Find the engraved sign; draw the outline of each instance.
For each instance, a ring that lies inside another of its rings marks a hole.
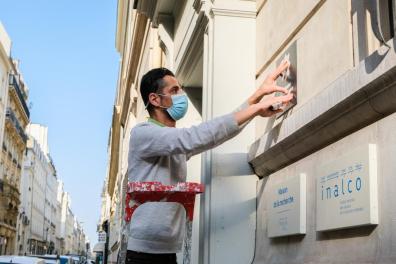
[[[286,180],[274,186],[270,192],[267,206],[268,210],[268,237],[279,237],[306,233],[306,174],[300,174],[300,175]]]
[[[376,145],[372,144],[368,144],[365,146],[361,146],[341,156],[335,156],[329,164],[319,169],[316,181],[316,201],[317,207],[316,216],[317,222],[316,231],[322,231],[340,229],[358,226],[378,224],[378,208],[377,185],[377,170]]]

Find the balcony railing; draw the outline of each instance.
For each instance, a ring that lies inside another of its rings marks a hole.
[[[12,109],[8,108],[7,109],[6,114],[6,118],[9,119],[16,129],[18,133],[21,137],[24,142],[26,143],[27,141],[27,136],[24,131],[24,130],[21,126],[15,115],[15,114]]]
[[[15,76],[16,75],[10,74],[9,77],[9,83],[11,88],[15,89],[17,95],[28,118],[30,118],[30,112],[26,103],[25,97],[26,97],[25,93],[22,91]]]

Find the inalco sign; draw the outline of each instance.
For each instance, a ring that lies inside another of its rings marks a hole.
[[[317,210],[316,214],[317,224],[316,230],[321,231],[332,230],[372,224],[378,224],[377,173],[376,146],[371,144],[359,147],[343,155],[335,157],[328,165],[321,167],[318,171],[316,185],[316,198]]]

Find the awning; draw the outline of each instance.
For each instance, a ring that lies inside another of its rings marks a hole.
[[[98,242],[100,243],[96,243],[93,248],[93,252],[103,252],[105,248],[105,243],[103,242]]]

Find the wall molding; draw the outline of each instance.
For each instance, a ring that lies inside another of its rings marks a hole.
[[[204,38],[204,34],[209,20],[207,16],[206,16],[204,12],[200,12],[197,19],[193,30],[180,61],[176,67],[176,74],[180,82],[183,83],[184,81],[189,75],[195,66],[196,63],[203,54]]]
[[[233,17],[252,18],[256,18],[256,10],[250,11],[244,10],[226,9],[222,8],[218,8],[212,7],[210,11],[210,15],[213,19],[214,16],[226,16]]]

